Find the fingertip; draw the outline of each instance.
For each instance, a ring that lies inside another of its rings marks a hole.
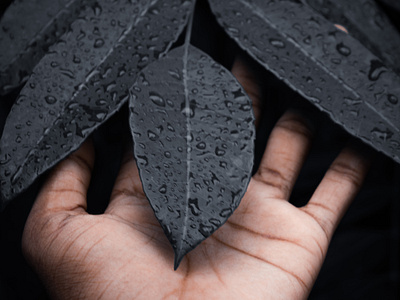
[[[258,125],[261,114],[261,86],[258,77],[254,71],[249,65],[249,64],[243,56],[244,55],[236,55],[232,68],[232,73],[243,87],[245,91],[248,95],[252,102],[253,110],[254,113],[256,126]]]

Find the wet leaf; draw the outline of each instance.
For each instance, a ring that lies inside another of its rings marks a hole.
[[[19,86],[27,80],[34,67],[44,55],[48,48],[53,44],[68,30],[72,21],[76,19],[84,8],[94,4],[96,0],[22,0],[12,2],[4,14],[0,22],[0,95],[4,95]]]
[[[400,2],[397,0],[377,0],[377,1],[382,3],[386,5],[391,8],[392,8],[398,12],[400,12]]]
[[[134,154],[137,161],[144,190],[158,219],[175,251],[175,270],[183,257],[224,223],[236,208],[245,192],[250,179],[253,162],[253,141],[255,134],[251,102],[232,74],[204,53],[192,46],[182,46],[172,51],[164,58],[152,64],[141,73],[137,83],[131,90],[131,127],[134,143]]]
[[[227,1],[209,0],[211,7],[219,22],[230,36],[245,50],[262,65],[320,109],[329,114],[335,122],[342,125],[347,131],[400,163],[400,78],[359,42],[349,35],[335,28],[333,24],[317,13],[311,8],[298,0],[265,1],[261,0],[235,0]]]
[[[306,0],[307,3],[329,20],[334,23],[342,25],[348,30],[349,34],[359,41],[374,54],[382,60],[386,66],[400,74],[400,53],[398,49],[400,49],[400,35],[391,23],[389,19],[374,0],[355,0],[351,1],[341,0]]]
[[[189,12],[193,11],[193,2],[176,0],[130,1],[98,1],[99,8],[88,11],[86,17],[72,24],[73,31],[69,33],[60,40],[35,68],[34,73],[22,91],[8,118],[1,142],[0,162],[1,166],[1,185],[3,198],[7,201],[25,189],[40,175],[80,146],[89,134],[118,110],[129,99],[129,89],[135,81],[139,71],[168,51],[172,43],[177,39],[187,22]]]

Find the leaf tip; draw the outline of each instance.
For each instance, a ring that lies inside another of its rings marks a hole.
[[[175,251],[174,264],[174,270],[175,272],[178,268],[182,260],[186,253],[178,250]]]

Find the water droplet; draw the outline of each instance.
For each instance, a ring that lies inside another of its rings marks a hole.
[[[206,238],[210,236],[213,230],[213,227],[208,225],[200,224],[199,228],[199,232]]]
[[[171,68],[168,72],[170,76],[178,80],[182,79],[181,78],[179,71],[176,69],[177,70],[172,69]]]
[[[201,142],[197,144],[196,147],[201,150],[207,149],[206,148],[206,143],[202,142]]]
[[[73,60],[73,62],[78,64],[81,63],[81,59],[78,57],[74,55]]]
[[[233,106],[233,102],[229,101],[224,101],[225,105],[227,108],[231,108]]]
[[[154,92],[149,92],[149,96],[152,102],[156,105],[161,107],[165,107],[166,105],[165,101],[158,93]]]
[[[55,61],[52,61],[50,64],[51,67],[55,68],[59,66],[59,63]]]
[[[141,165],[146,166],[148,165],[148,160],[146,156],[138,156],[137,159],[137,163]]]
[[[169,151],[165,151],[164,154],[165,157],[167,158],[171,158],[171,153]]]
[[[242,104],[239,108],[243,111],[250,111],[252,108],[251,104]]]
[[[61,69],[60,67],[60,74],[61,74],[68,77],[68,78],[75,79],[75,77],[74,73],[70,70],[66,69]]]
[[[377,128],[374,128],[371,132],[371,134],[377,138],[378,138],[385,141],[393,136],[393,132],[392,132],[389,130],[381,130]]]
[[[118,69],[118,77],[122,77],[126,72],[125,65],[121,67]]]
[[[45,101],[49,104],[51,105],[57,102],[57,99],[53,96],[49,95],[45,97]]]
[[[193,117],[194,115],[193,111],[188,107],[183,107],[181,111],[184,116],[187,117]]]
[[[220,212],[220,213],[219,215],[224,218],[226,218],[232,213],[232,209],[228,208],[224,209]]]
[[[23,167],[21,166],[19,166],[17,170],[14,174],[11,179],[11,184],[15,185],[19,179],[23,172]]]
[[[188,204],[189,202],[189,207],[191,211],[192,214],[196,216],[200,216],[198,215],[202,212],[201,211],[199,207],[198,200],[197,198],[193,199],[189,199]]]
[[[195,113],[196,102],[193,100],[191,100],[189,104],[189,107],[186,106],[186,101],[182,102],[181,107],[181,113],[186,117],[190,117],[190,118],[194,117]]]
[[[395,95],[391,94],[388,94],[387,97],[388,101],[392,104],[394,105],[398,103],[398,99]]]
[[[9,154],[5,154],[4,156],[5,157],[0,160],[0,164],[3,165],[7,164],[11,159],[11,156]]]
[[[107,101],[104,99],[99,99],[94,103],[98,106],[103,106],[107,104]]]
[[[105,43],[105,41],[103,39],[99,38],[97,39],[96,39],[94,44],[94,48],[98,48],[102,47]]]
[[[175,130],[173,126],[169,123],[167,123],[167,129],[172,132],[175,132]]]
[[[232,34],[234,36],[239,36],[240,31],[236,28],[234,27],[228,27],[227,29],[231,35]]]
[[[351,49],[343,44],[344,43],[340,43],[338,44],[337,44],[336,48],[338,52],[342,55],[347,57],[348,56],[351,54]]]
[[[215,218],[211,218],[210,220],[209,218],[209,222],[215,226],[218,227],[221,225],[221,221]]]
[[[77,36],[76,40],[80,41],[81,40],[86,36],[86,33],[85,32],[81,30],[79,35]]]
[[[270,39],[269,41],[271,45],[275,47],[276,48],[285,48],[285,43],[283,41],[276,39]]]
[[[377,60],[371,60],[370,64],[370,68],[368,76],[369,80],[374,81],[378,80],[382,73],[384,73],[386,70],[385,66],[383,65],[381,61]]]
[[[308,36],[304,38],[303,41],[305,44],[310,45],[311,43],[311,36]]]
[[[148,138],[152,141],[156,141],[158,139],[158,135],[152,131],[150,130],[147,131]]]
[[[93,7],[93,9],[95,16],[100,16],[102,12],[102,8],[98,3],[97,1]]]
[[[166,194],[167,190],[167,186],[164,184],[159,188],[159,192],[162,194]]]
[[[227,162],[221,161],[220,160],[219,166],[225,169],[227,168]]]

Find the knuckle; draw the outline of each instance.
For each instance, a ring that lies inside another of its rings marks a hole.
[[[275,169],[268,167],[264,166],[260,166],[259,170],[258,170],[257,174],[260,180],[265,184],[276,189],[281,193],[283,197],[287,196],[290,190],[289,184],[288,183],[288,179],[279,171]]]
[[[343,162],[337,161],[338,162],[334,162],[330,168],[330,170],[334,175],[334,176],[346,181],[357,188],[361,187],[361,177],[358,170],[352,167],[348,164]]]
[[[92,165],[87,159],[80,155],[76,153],[72,153],[70,156],[70,159],[76,164],[80,167],[80,168],[89,170],[91,173],[93,168]]]
[[[282,117],[278,122],[276,126],[277,128],[285,131],[292,134],[293,133],[304,137],[308,139],[310,139],[313,135],[314,131],[311,125],[305,118],[300,115],[296,113],[288,113]]]

